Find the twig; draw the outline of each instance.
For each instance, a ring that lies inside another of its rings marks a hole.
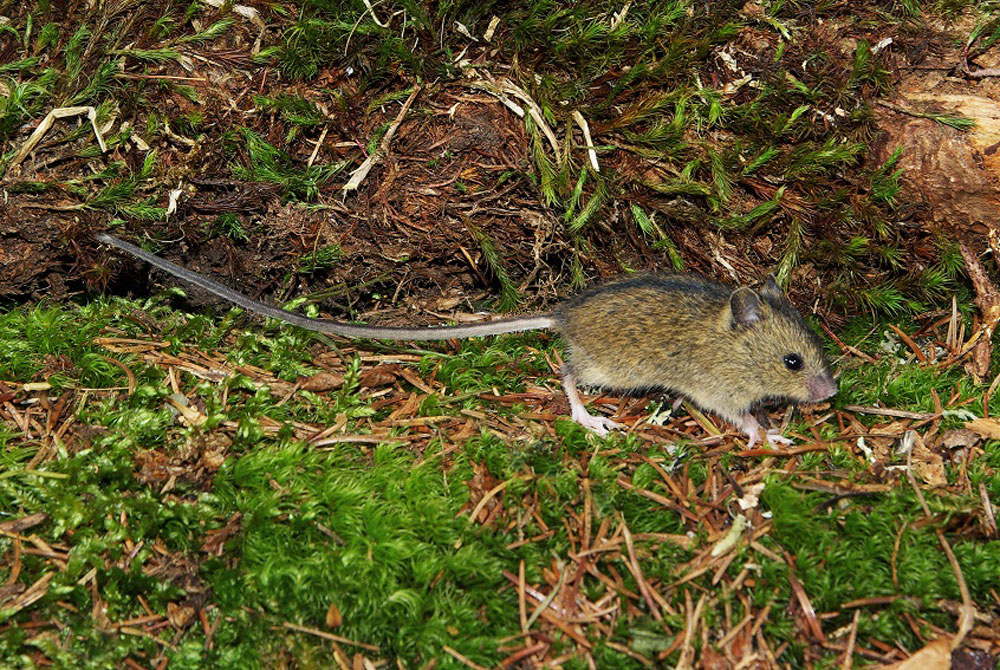
[[[793,592],[796,597],[802,610],[809,628],[814,638],[822,644],[826,644],[827,640],[817,617],[813,606],[803,587],[795,575],[793,563],[790,556],[786,554],[785,558],[789,568],[788,579]]]
[[[842,667],[843,670],[851,670],[853,665],[853,655],[856,641],[856,637],[861,610],[857,609],[854,614],[849,637]]]
[[[185,81],[200,82],[205,82],[209,80],[205,77],[193,77],[173,75],[153,74],[118,73],[115,77],[117,79],[153,80]]]
[[[86,114],[102,153],[107,152],[107,146],[96,123],[96,109],[92,106],[76,106],[52,109],[39,124],[8,165],[14,167],[20,164],[37,144],[54,123],[56,119],[66,118]]]
[[[511,666],[520,661],[532,655],[543,651],[549,647],[549,644],[540,641],[539,643],[525,647],[515,652],[503,659],[500,663],[500,667],[506,667]],[[530,664],[528,667],[532,667]]]
[[[349,191],[356,190],[372,168],[388,151],[391,141],[420,90],[420,84],[415,84],[409,97],[403,105],[399,113],[387,130],[377,150],[370,155],[353,173],[348,182],[342,187],[342,191]]]
[[[314,163],[320,149],[328,133],[329,127],[328,125],[325,125],[318,140],[317,141],[313,151],[310,156],[309,160],[307,162],[307,167],[311,167]]]
[[[835,333],[828,327],[824,323],[820,322],[821,327],[832,340],[846,353],[850,353],[861,358],[867,362],[874,364],[878,362],[876,359],[853,346],[845,343],[837,337]]]
[[[489,93],[498,99],[516,115],[522,119],[526,113],[523,108],[504,94],[501,90],[491,83],[485,80],[478,80],[470,83],[470,87]]]
[[[249,6],[238,4],[231,4],[230,7],[232,12],[248,20],[262,30],[267,28],[256,9]],[[206,4],[217,9],[221,8],[226,4],[224,0],[200,0]]]
[[[933,413],[926,413],[875,407],[855,405],[843,405],[843,410],[866,414],[870,414],[918,420],[922,420],[935,418],[937,415]]]
[[[637,557],[631,533],[622,517],[621,521],[624,537],[630,561],[628,565],[636,580],[640,591],[647,604],[654,619],[658,621],[662,621],[662,615],[655,601],[650,593],[650,588],[645,579],[641,570]]]
[[[525,479],[522,475],[509,480],[507,480],[496,486],[487,493],[479,502],[473,510],[470,516],[470,522],[475,523],[479,514],[488,502],[495,496],[507,488],[510,482]]]
[[[528,632],[527,624],[526,601],[526,588],[525,563],[522,558],[519,562],[518,578],[517,582],[518,590],[518,598],[519,620],[521,625],[522,633],[527,634]]]
[[[950,119],[944,115],[918,111],[905,108],[886,101],[878,101],[877,104],[897,112],[917,118],[925,118],[961,131],[967,130],[971,127],[976,126],[974,120],[964,117],[957,117]],[[963,122],[963,127],[958,127],[958,121]]]
[[[988,492],[984,481],[980,481],[979,486],[979,492],[983,503],[987,535],[996,538],[998,534],[998,529]]]
[[[368,0],[363,0],[364,3],[374,22],[381,28],[387,28],[388,24],[381,22],[375,14],[372,3]]]
[[[692,640],[705,603],[706,595],[702,595],[692,611],[690,589],[685,589],[685,609],[688,614],[687,624],[685,628],[680,657],[676,666],[677,670],[687,670],[693,667],[691,661],[694,651],[693,652]]]
[[[973,351],[973,368],[974,376],[985,375],[989,369],[992,334],[1000,321],[1000,291],[992,281],[976,254],[965,241],[960,241],[959,248],[966,268],[967,274],[975,290],[974,302],[979,309],[983,322],[958,353],[951,356],[941,363],[939,367],[948,367],[969,353]],[[995,226],[987,226],[987,241],[995,258],[1000,251],[1000,230]]]
[[[740,622],[723,636],[716,645],[720,649],[725,649],[726,647],[736,636],[743,628],[753,621],[754,615],[752,612],[746,615]]]
[[[630,0],[624,4],[624,5],[620,11],[613,14],[612,22],[610,26],[611,31],[615,30],[623,23],[632,3]]]
[[[573,110],[571,116],[580,128],[583,133],[590,162],[595,172],[600,172],[600,168],[590,131],[589,124],[583,116],[578,110]],[[623,13],[627,10],[627,6]]]
[[[371,651],[377,652],[381,651],[378,646],[360,642],[357,642],[347,638],[323,631],[302,626],[289,622],[283,622],[284,627],[293,631],[305,633],[343,644],[347,644]]]
[[[506,105],[519,116],[523,116],[524,110],[510,101],[505,94],[509,94],[521,100],[528,108],[528,112],[532,119],[549,141],[558,163],[562,161],[562,153],[556,137],[546,121],[539,105],[521,88],[507,80],[502,80],[496,83],[483,79],[479,79],[469,83],[472,87],[485,91],[497,97]]]
[[[956,649],[971,629],[975,621],[976,610],[963,574],[951,547],[940,528],[934,528],[938,538],[948,558],[957,581],[962,598],[962,605],[959,620],[959,629],[951,641],[951,650]],[[921,440],[916,431],[908,430],[904,435],[904,444],[908,444],[906,475],[928,519],[932,516],[925,499],[916,481],[912,468],[912,458],[914,443]]]
[[[926,363],[928,359],[926,355],[911,337],[894,324],[889,324],[889,326],[913,352],[921,363]]]
[[[777,450],[762,448],[752,449],[735,452],[734,455],[741,457],[755,457],[766,456],[789,457],[804,453],[823,451],[828,451],[833,443],[820,443],[802,446],[786,450]]]
[[[488,670],[488,669],[472,661],[454,649],[447,645],[443,645],[443,650],[460,662],[467,666],[476,670]]]
[[[528,631],[532,627],[539,617],[553,602],[556,596],[562,589],[565,583],[569,573],[567,569],[563,566],[558,583],[538,604],[526,622],[525,627]]]

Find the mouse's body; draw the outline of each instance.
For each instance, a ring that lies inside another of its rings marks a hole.
[[[568,362],[561,374],[574,421],[603,435],[619,424],[587,412],[576,390],[576,383],[625,392],[641,392],[659,388],[676,392],[742,428],[752,445],[760,436],[761,427],[752,413],[759,406],[777,401],[815,402],[833,395],[837,389],[819,341],[770,276],[758,290],[746,287],[734,288],[692,275],[640,276],[604,285],[575,296],[548,314],[461,326],[419,328],[366,326],[300,316],[248,297],[210,279],[155,256],[121,240],[102,234],[97,238],[249,310],[313,330],[351,337],[399,340],[436,340],[549,328],[558,331],[567,344]],[[771,441],[788,441],[768,430]]]
[[[816,402],[832,395],[837,390],[818,339],[770,276],[758,291],[745,287],[736,289],[692,275],[639,276],[595,288],[567,301],[555,310],[556,328],[568,344],[568,367],[563,376],[582,384],[629,392],[666,389],[680,394],[742,428],[754,443],[761,428],[752,413],[757,407],[777,401]],[[574,419],[597,430],[608,425],[601,417],[584,418],[574,407]]]

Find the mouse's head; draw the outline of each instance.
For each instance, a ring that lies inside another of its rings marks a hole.
[[[731,294],[725,317],[730,333],[737,338],[740,350],[744,353],[748,371],[762,395],[761,399],[786,399],[797,402],[817,402],[833,395],[837,389],[819,339],[781,290],[773,276],[769,276],[757,290],[747,287],[736,288]]]

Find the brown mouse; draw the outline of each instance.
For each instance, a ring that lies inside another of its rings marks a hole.
[[[564,338],[569,356],[561,374],[574,421],[602,435],[619,425],[607,418],[588,414],[576,390],[577,383],[629,393],[661,389],[679,394],[738,426],[747,436],[750,447],[761,437],[761,427],[753,413],[760,407],[783,402],[817,402],[833,395],[837,390],[819,340],[770,275],[757,290],[747,287],[732,288],[694,275],[639,276],[610,283],[579,294],[545,314],[468,325],[420,328],[367,326],[301,316],[248,297],[232,289],[108,235],[100,234],[96,239],[119,248],[175,276],[253,312],[315,331],[350,337],[396,340],[433,340],[479,336],[540,329],[554,329]],[[765,438],[773,442],[790,443],[775,430],[767,430]]]

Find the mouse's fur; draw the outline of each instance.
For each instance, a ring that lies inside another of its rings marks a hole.
[[[805,402],[822,400],[837,391],[819,341],[770,276],[757,291],[747,287],[733,288],[691,275],[642,276],[604,285],[576,296],[547,314],[459,326],[422,328],[369,326],[301,316],[253,299],[230,288],[103,233],[97,237],[176,276],[254,312],[316,331],[346,336],[398,340],[434,340],[550,328],[557,330],[567,343],[568,362],[563,371],[563,382],[575,421],[601,434],[618,425],[606,418],[589,415],[576,391],[576,383],[628,392],[662,389],[672,390],[743,428],[752,446],[762,428],[751,413],[760,405],[773,401]],[[793,355],[801,364],[792,370],[787,360]],[[773,442],[784,439],[767,432]]]
[[[739,426],[754,407],[769,401],[809,402],[831,394],[832,379],[820,342],[771,278],[757,292],[745,287],[737,289],[691,275],[636,277],[602,286],[575,297],[557,309],[555,328],[567,342],[569,367],[579,383],[628,392],[638,392],[658,388],[677,392]],[[790,370],[783,358],[794,353],[802,358],[801,370]]]

